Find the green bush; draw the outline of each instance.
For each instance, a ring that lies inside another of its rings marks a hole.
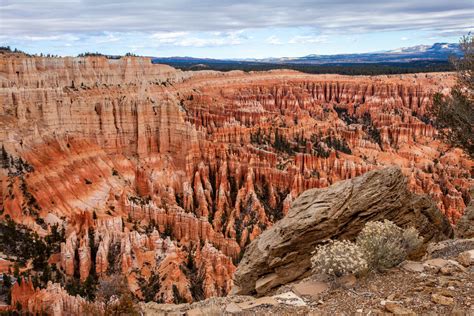
[[[368,222],[359,234],[357,238],[356,245],[364,252],[364,257],[367,261],[369,269],[376,270],[384,270],[395,266],[405,260],[407,256],[421,245],[422,241],[418,234],[417,230],[413,228],[403,229],[394,224],[393,222],[386,220],[383,222]]]
[[[337,277],[352,273],[359,274],[369,270],[383,271],[397,265],[407,258],[409,254],[417,250],[423,241],[415,228],[402,229],[390,221],[386,220],[383,222],[368,222],[357,237],[356,243],[351,242],[346,240],[342,241],[332,241],[325,245],[319,247],[314,251],[311,260],[313,273],[321,273]]]

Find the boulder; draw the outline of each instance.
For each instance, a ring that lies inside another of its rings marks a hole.
[[[459,263],[461,263],[463,266],[468,267],[471,265],[474,265],[474,249],[473,249],[471,250],[470,250],[460,253],[457,259]]]
[[[302,306],[306,306],[306,304],[303,299],[302,299],[297,295],[294,293],[290,291],[291,292],[287,292],[277,295],[276,295],[272,297],[280,303],[292,306],[297,306],[301,307]]]
[[[472,187],[470,191],[471,200],[464,212],[464,214],[457,223],[456,228],[456,236],[459,238],[474,238],[474,187]]]
[[[432,259],[426,260],[423,264],[425,268],[433,270],[436,272],[440,270],[442,268],[448,265],[449,265],[449,261],[446,259],[438,258],[434,258],[436,259]]]
[[[474,249],[474,238],[469,239],[453,239],[445,240],[440,242],[428,244],[424,258],[424,260],[430,259],[441,258],[448,259],[453,257],[457,257],[462,252]]]
[[[410,272],[423,272],[424,270],[424,266],[423,264],[419,262],[409,261],[407,260],[400,265],[402,269],[403,269]]]
[[[416,314],[415,312],[396,303],[392,302],[387,302],[385,305],[385,309],[395,315],[411,315],[415,316]]]
[[[431,298],[433,302],[434,302],[441,305],[453,305],[454,303],[454,299],[450,297],[445,296],[440,294],[432,294]]]
[[[388,219],[402,227],[414,226],[424,238],[424,242],[437,241],[452,237],[453,231],[448,221],[428,197],[416,195],[408,191],[406,180],[400,169],[393,167],[369,172],[357,178],[337,183],[328,188],[307,190],[293,202],[287,216],[263,233],[249,245],[234,276],[234,287],[232,292],[236,294],[250,294],[256,292],[256,283],[260,285],[258,295],[263,294],[278,286],[301,278],[309,273],[311,266],[310,259],[311,253],[317,245],[328,239],[354,239],[367,222]]]
[[[232,302],[226,306],[225,312],[230,314],[237,313],[241,313],[242,311],[242,310],[236,303]]]
[[[261,306],[272,306],[280,304],[277,300],[272,297],[261,297],[261,298],[249,300],[250,301],[245,301],[237,304],[239,308],[243,310],[247,310],[255,308]]]
[[[296,293],[297,294],[301,296],[309,296],[313,298],[314,299],[318,298],[320,294],[326,291],[329,287],[327,283],[316,281],[307,280],[297,284],[293,286],[293,289]]]

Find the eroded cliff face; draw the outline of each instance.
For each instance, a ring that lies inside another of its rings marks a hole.
[[[10,217],[15,223],[25,225],[42,236],[50,235],[52,226],[64,227],[65,239],[58,254],[51,259],[67,280],[73,278],[86,282],[90,276],[121,273],[127,276],[129,288],[139,298],[167,302],[188,301],[229,293],[234,268],[247,244],[287,213],[292,200],[307,189],[322,187],[392,164],[401,166],[413,192],[429,194],[452,223],[461,216],[467,202],[473,162],[436,139],[436,130],[431,124],[427,113],[434,92],[446,92],[455,80],[450,74],[433,74],[371,77],[317,76],[288,71],[254,73],[182,72],[164,65],[152,65],[147,58],[127,58],[108,60],[104,57],[72,58],[42,58],[0,54],[0,125],[0,141],[3,147],[0,183],[2,218]]]

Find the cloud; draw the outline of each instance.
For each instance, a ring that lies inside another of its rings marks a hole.
[[[90,37],[89,40],[93,41],[96,44],[101,44],[108,43],[117,42],[121,40],[121,38],[115,34],[106,32],[104,34]]]
[[[184,47],[209,47],[233,45],[239,45],[248,39],[243,30],[228,32],[209,32],[199,36],[191,34],[188,32],[157,32],[149,36],[152,42],[152,46],[158,47],[161,46],[168,45]]]
[[[382,2],[378,0],[295,0],[291,1],[283,0],[203,0],[199,1],[185,0],[136,1],[128,0],[71,0],[67,1],[1,0],[0,5],[1,32],[11,37],[26,36],[37,37],[84,33],[103,32],[117,33],[126,32],[144,32],[150,34],[172,32],[230,32],[243,29],[262,28],[311,27],[325,34],[335,33],[383,31],[419,30],[436,32],[442,35],[458,30],[472,29],[474,12],[473,0],[423,0],[419,1],[407,0],[388,0]],[[202,41],[188,39],[188,42],[202,43]]]
[[[279,38],[277,36],[273,35],[269,37],[265,40],[265,43],[273,45],[279,45],[283,44]]]
[[[16,39],[27,41],[33,41],[31,42],[40,41],[64,41],[68,42],[77,41],[81,38],[80,37],[70,34],[65,34],[61,35],[44,35],[46,36],[36,35],[32,36],[28,35],[21,36]]]
[[[154,33],[149,37],[152,39],[165,42],[175,41],[177,38],[182,37],[188,34],[188,32],[156,32],[158,33]]]
[[[288,43],[293,44],[310,44],[325,43],[329,40],[327,35],[320,35],[316,36],[308,35],[299,35],[290,39]]]
[[[405,37],[401,37],[400,40],[402,41],[406,41],[410,38],[403,36]]]
[[[235,40],[223,38],[206,38],[190,37],[188,38],[184,38],[179,41],[175,42],[175,46],[190,47],[209,47],[216,46],[233,45],[237,45],[241,43],[239,40]]]

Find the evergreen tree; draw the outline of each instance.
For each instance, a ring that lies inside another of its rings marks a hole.
[[[8,274],[4,273],[3,276],[3,287],[7,288],[8,290],[12,285],[11,277]]]
[[[48,264],[46,264],[44,268],[42,273],[41,278],[42,283],[46,285],[51,278],[51,270]]]
[[[14,270],[13,274],[15,278],[19,278],[20,273],[19,272],[19,266],[16,262],[14,266]]]
[[[8,154],[5,149],[3,145],[2,144],[1,153],[2,163],[2,167],[6,169],[9,168],[9,158]]]
[[[462,148],[471,158],[474,158],[474,35],[469,35],[462,38],[460,44],[461,50],[465,53],[463,57],[450,60],[456,69],[457,79],[457,84],[453,87],[449,96],[444,96],[441,94],[436,94],[434,98],[434,103],[432,112],[435,117],[435,124],[438,128],[442,137],[453,146]]]

